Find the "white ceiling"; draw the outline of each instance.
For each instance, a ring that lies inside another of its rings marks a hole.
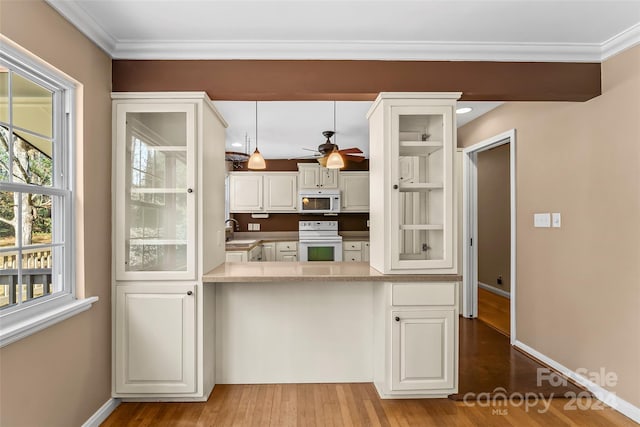
[[[314,150],[325,141],[321,131],[334,130],[334,103],[330,101],[260,101],[257,105],[258,146],[264,157],[268,159],[296,158],[306,156],[311,156],[315,153],[304,149]],[[215,105],[229,125],[226,131],[227,151],[251,152],[255,149],[256,133],[256,103],[248,101],[214,101]],[[335,112],[336,121],[335,126],[336,133],[334,142],[341,148],[358,147],[364,154],[368,159],[369,135],[368,121],[365,116],[371,105],[372,101],[337,101]],[[498,102],[459,102],[458,107],[468,106],[473,108],[472,112],[456,116],[459,127],[502,104]],[[250,147],[244,148],[245,134],[251,139]],[[241,143],[241,147],[232,146],[233,143]]]
[[[566,0],[544,1],[540,0],[498,1],[472,0],[373,1],[359,0],[326,1],[316,0],[253,1],[191,0],[46,0],[58,11],[115,58],[142,59],[338,59],[465,60],[564,61],[600,61],[621,50],[640,43],[640,0]]]

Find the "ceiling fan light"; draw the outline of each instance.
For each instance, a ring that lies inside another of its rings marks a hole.
[[[326,168],[331,169],[339,169],[344,168],[345,165],[342,157],[336,148],[334,147],[333,151],[330,154],[327,159],[326,164]]]
[[[267,169],[266,168],[266,164],[265,160],[257,148],[256,148],[254,152],[250,157],[247,165],[248,169],[259,170]]]

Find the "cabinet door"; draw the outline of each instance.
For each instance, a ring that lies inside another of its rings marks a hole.
[[[230,212],[254,212],[263,210],[263,174],[241,173],[230,175],[229,188]]]
[[[279,211],[297,212],[297,174],[271,173],[266,173],[264,176],[264,186],[265,208],[266,212]]]
[[[453,389],[455,384],[454,378],[455,366],[455,311],[451,310],[426,310],[416,311],[402,310],[392,311],[392,359],[391,363],[392,375],[392,390],[440,390]]]
[[[297,254],[295,253],[286,253],[286,252],[280,254],[280,259],[278,259],[278,261],[289,262],[295,262],[299,259],[297,259]]]
[[[454,108],[447,106],[391,106],[391,187],[390,204],[396,208],[391,210],[391,264],[394,269],[453,268],[453,144],[454,134],[452,112]]]
[[[364,242],[362,250],[362,261],[365,262],[369,262],[370,260],[370,246],[369,242]]]
[[[116,280],[190,280],[195,278],[195,179],[196,175],[195,158],[195,105],[191,104],[115,104],[116,147],[115,158],[116,167],[115,236]]]
[[[319,180],[319,184],[321,188],[330,189],[338,189],[338,178],[339,174],[338,169],[330,169],[320,166],[319,167],[319,174],[318,172]]]
[[[348,262],[361,262],[362,260],[362,255],[361,251],[353,250],[344,250],[343,253],[343,261]]]
[[[298,184],[300,189],[314,189],[319,187],[319,165],[314,164],[310,163],[306,164],[302,163],[303,164],[298,164],[299,176]]]
[[[369,172],[341,172],[339,176],[341,195],[342,206],[341,209],[342,212],[369,212]]]
[[[249,252],[248,257],[248,261],[251,262],[258,262],[262,260],[262,247],[259,245],[252,248]]]
[[[195,370],[195,349],[196,345],[195,314],[196,300],[195,285],[179,285],[157,284],[155,285],[116,285],[115,372],[116,382],[115,387],[116,393],[191,393],[196,391]]]
[[[247,262],[248,260],[248,256],[246,251],[229,251],[231,252],[226,252],[225,259],[226,262]]]
[[[275,249],[275,243],[263,243],[262,248],[262,261],[266,261],[270,262],[276,260]]]

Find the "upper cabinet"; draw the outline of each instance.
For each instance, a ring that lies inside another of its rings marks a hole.
[[[372,245],[371,266],[385,273],[399,273],[410,271],[417,273],[457,273],[457,264],[454,256],[456,252],[453,174],[453,155],[456,144],[455,104],[461,93],[381,93],[368,113],[370,125],[371,187],[370,213],[371,219],[370,238]]]
[[[298,174],[294,172],[237,172],[229,174],[229,192],[230,212],[234,213],[247,212],[297,212],[297,184]]]
[[[339,175],[339,187],[341,191],[341,212],[369,212],[369,171],[341,171]]]
[[[299,189],[316,189],[320,188],[325,189],[338,189],[338,169],[330,169],[320,166],[322,165],[311,163],[298,163],[299,175]]]

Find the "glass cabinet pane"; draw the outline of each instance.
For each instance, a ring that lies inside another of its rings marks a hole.
[[[187,114],[183,112],[126,112],[126,170],[125,229],[125,271],[187,271],[188,266],[187,255],[189,214],[187,210],[188,178]]]
[[[444,199],[444,133],[444,118],[442,114],[398,114],[398,166],[398,202],[397,206],[399,223],[398,244],[400,261],[423,260],[444,260],[443,248],[444,244],[443,236],[445,212]]]

